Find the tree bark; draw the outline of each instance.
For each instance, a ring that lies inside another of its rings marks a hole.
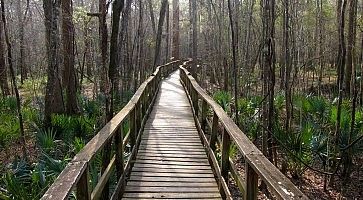
[[[155,53],[154,60],[154,70],[155,70],[157,65],[159,64],[160,58],[161,39],[162,36],[163,26],[165,20],[166,10],[168,2],[167,0],[163,0],[162,3],[160,11],[158,26],[156,41]]]
[[[5,10],[4,0],[1,0],[1,12],[2,24],[4,27],[4,31],[5,39],[7,46],[7,54],[10,71],[12,82],[14,89],[16,97],[17,109],[17,114],[19,123],[22,148],[23,158],[27,161],[28,159],[26,147],[26,142],[25,135],[24,131],[23,118],[21,110],[21,100],[18,89],[16,81],[16,75],[13,66],[12,47],[10,41],[8,33],[6,21]]]
[[[349,14],[348,25],[347,46],[347,51],[346,49],[347,58],[345,70],[345,95],[349,97],[351,93],[351,89],[353,86],[351,83],[355,75],[354,64],[355,52],[356,32],[356,28],[357,8],[357,0],[350,0],[349,3]]]
[[[63,83],[65,84],[66,96],[66,112],[70,115],[79,114],[80,110],[78,105],[77,94],[77,83],[75,67],[74,46],[74,27],[72,17],[73,17],[72,0],[61,0],[62,10],[62,41],[64,60],[63,62],[64,66],[64,76]]]
[[[58,14],[59,0],[57,4],[52,1],[47,0],[43,0],[44,18],[45,30],[46,48],[48,65],[47,70],[47,80],[45,98],[45,125],[50,127],[51,123],[51,118],[52,114],[60,113],[64,113],[64,107],[62,91],[61,83],[60,79],[59,60],[59,41],[58,20],[59,12]]]
[[[180,28],[179,21],[179,0],[173,0],[173,37],[172,45],[173,43],[172,50],[172,55],[174,58],[175,59],[179,59],[180,57],[180,39],[179,26]]]
[[[4,28],[2,20],[0,20],[0,87],[2,91],[2,95],[5,96],[6,96],[10,95],[10,91],[8,83],[7,72],[5,61],[5,54],[4,37]],[[2,16],[1,9],[0,11],[1,16]]]
[[[119,43],[119,28],[121,12],[123,8],[124,4],[124,0],[116,0],[113,2],[112,9],[112,28],[111,32],[110,49],[110,57],[109,72],[109,76],[111,83],[111,88],[112,88],[109,95],[108,96],[110,99],[110,110],[107,111],[107,117],[108,121],[112,119],[113,115],[113,97],[116,92],[116,96],[118,91],[114,89],[119,88],[114,84],[117,83],[115,84],[119,83],[115,80],[119,79],[119,72],[118,68],[119,64],[119,59],[118,57],[120,52],[118,51],[123,51],[118,47]]]

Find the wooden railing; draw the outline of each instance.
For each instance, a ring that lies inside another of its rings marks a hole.
[[[42,200],[59,200],[68,199],[69,195],[74,192],[78,200],[101,199],[109,199],[110,195],[109,182],[111,176],[114,168],[116,168],[117,183],[116,188],[111,195],[111,199],[119,199],[122,195],[125,184],[125,178],[129,175],[132,164],[137,152],[138,145],[140,141],[141,133],[158,92],[160,80],[178,68],[180,61],[174,61],[165,65],[157,67],[155,71],[138,89],[128,104],[99,131],[73,159],[65,168],[43,196]],[[90,168],[91,162],[98,153],[102,153],[102,166],[101,175],[93,191],[90,186]],[[129,130],[124,138],[122,131],[125,122],[129,122]],[[130,155],[127,160],[123,157],[127,148],[124,147],[128,144],[130,145],[129,151]]]
[[[308,199],[294,184],[277,169],[247,137],[224,111],[198,84],[185,67],[189,64],[186,61],[180,68],[180,75],[182,83],[187,93],[192,106],[195,120],[201,138],[208,155],[209,160],[216,175],[220,191],[224,199],[232,199],[227,184],[230,176],[233,179],[246,199],[250,200],[257,199],[258,191],[258,183],[259,177],[268,187],[270,192],[276,197],[280,199]],[[236,145],[240,153],[244,157],[245,163],[245,178],[243,179],[236,170],[236,167],[229,155],[230,148],[232,143]],[[218,149],[221,156],[219,162],[216,157],[216,147],[221,147]],[[208,114],[211,110],[213,114],[212,118],[209,122]]]

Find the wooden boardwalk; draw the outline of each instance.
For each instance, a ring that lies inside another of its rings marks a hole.
[[[141,141],[135,161],[123,195],[123,199],[221,199],[216,180],[201,142],[194,120],[190,104],[184,89],[180,84],[179,71],[174,73],[162,82],[154,107],[145,126]]]

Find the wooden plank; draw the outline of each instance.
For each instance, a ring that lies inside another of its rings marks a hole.
[[[157,182],[146,182],[129,181],[127,184],[127,186],[131,186],[150,187],[155,187],[153,186],[162,187],[217,187],[217,184],[214,182],[202,182],[204,183],[198,182],[195,183],[191,182],[163,182],[165,181]]]
[[[218,191],[217,187],[180,187],[182,186],[176,187],[162,187],[140,186],[127,186],[125,190],[126,193],[132,193],[141,192],[143,193],[148,192],[172,193],[214,193],[218,193]]]
[[[133,167],[132,171],[135,172],[148,172],[165,173],[179,173],[196,174],[212,174],[214,173],[210,170],[212,169],[179,169],[161,168],[149,168]]]
[[[189,169],[193,170],[195,169],[202,170],[207,169],[205,170],[211,169],[210,165],[197,165],[199,166],[191,165],[170,165],[159,163],[160,164],[154,163],[145,163],[135,162],[134,167],[145,168],[165,169],[172,169],[170,170],[177,169]]]
[[[187,150],[181,149],[154,149],[150,148],[148,149],[139,149],[138,152],[141,153],[153,153],[170,154],[186,154],[191,155],[196,154],[200,155],[205,155],[205,150],[203,149],[197,150],[199,149],[191,149]]]
[[[136,198],[153,198],[151,199],[157,198],[166,199],[170,198],[175,199],[187,199],[202,198],[206,199],[215,198],[220,198],[220,194],[218,193],[125,193],[124,196],[126,198],[131,198],[129,197]]]
[[[266,157],[256,154],[250,154],[246,156],[246,160],[251,167],[259,176],[273,191],[276,195],[283,199],[308,199],[295,185],[276,168]]]
[[[155,156],[154,157],[148,156],[137,156],[137,159],[141,161],[142,160],[148,160],[165,161],[170,161],[187,162],[200,162],[205,163],[203,162],[208,162],[207,158],[206,157],[198,158],[190,157],[192,158],[185,158],[175,157],[171,157],[163,156],[165,157]]]
[[[72,189],[80,179],[83,174],[84,174],[87,167],[87,163],[85,162],[70,162],[61,173],[47,191],[43,196],[41,199],[44,200],[61,200],[66,199],[71,192]]]
[[[135,163],[153,164],[157,164],[172,165],[190,166],[209,166],[209,163],[207,162],[187,162],[173,161],[169,161],[153,160],[136,160]]]
[[[153,177],[139,176],[135,176],[131,175],[129,179],[131,181],[143,181],[150,182],[148,181],[161,182],[184,182],[191,183],[189,182],[196,183],[204,183],[206,182],[215,183],[215,179],[213,178],[206,178],[200,179],[202,178],[183,177]]]
[[[214,178],[214,175],[210,173],[206,174],[206,173],[197,174],[193,173],[175,173],[177,172],[172,173],[164,172],[165,173],[159,172],[136,172],[132,171],[131,175],[133,176],[148,177],[166,177],[171,178],[175,177],[186,178]]]
[[[202,153],[198,154],[184,154],[178,153],[170,154],[160,153],[140,153],[139,151],[138,156],[145,158],[152,157],[158,157],[162,158],[166,157],[175,158],[201,158],[206,159],[207,157],[206,155]]]
[[[151,200],[149,199],[158,200],[173,200],[176,198],[147,198],[133,197],[135,198],[131,197],[127,197],[129,198],[121,198],[124,200],[136,200],[134,199],[141,200]],[[213,198],[207,197],[209,198],[193,198],[193,200],[206,200],[204,199],[213,200],[218,200],[222,199],[220,197],[218,198]]]

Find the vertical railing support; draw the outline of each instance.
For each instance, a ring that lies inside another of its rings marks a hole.
[[[229,159],[230,141],[230,136],[226,130],[224,128],[222,135],[222,147],[221,164],[221,174],[224,179],[225,179],[226,183],[228,182],[228,178],[229,164]]]
[[[217,150],[216,149],[216,145],[215,145],[217,140],[218,128],[218,117],[216,113],[214,111],[212,125],[212,129],[210,139],[210,146],[213,151]]]
[[[104,173],[108,166],[110,162],[111,152],[111,141],[107,141],[103,150],[102,155],[102,168],[101,170],[102,174]],[[104,187],[101,196],[102,199],[109,199],[109,182],[108,180]]]
[[[121,122],[121,125],[116,132],[115,137],[115,145],[116,153],[115,151],[116,157],[116,169],[117,179],[119,179],[124,172],[124,158],[123,154],[124,150],[123,143],[123,127]]]
[[[136,142],[136,131],[135,122],[136,124],[135,113],[136,113],[135,110],[136,107],[134,107],[130,113],[129,116],[130,120],[129,124],[130,128],[130,146],[132,150]]]
[[[88,164],[85,170],[81,176],[77,184],[76,188],[77,192],[76,195],[78,200],[90,200],[91,198],[91,194],[89,186],[89,171]]]
[[[208,105],[206,101],[204,100],[202,100],[202,108],[201,123],[201,127],[204,133],[206,133],[206,129],[207,119],[206,120],[208,109]]]
[[[246,174],[246,179],[245,177],[246,183],[246,190],[245,199],[248,200],[256,200],[257,198],[258,180],[258,176],[256,172],[254,170],[250,165],[249,163],[246,163],[246,168],[245,166]]]

